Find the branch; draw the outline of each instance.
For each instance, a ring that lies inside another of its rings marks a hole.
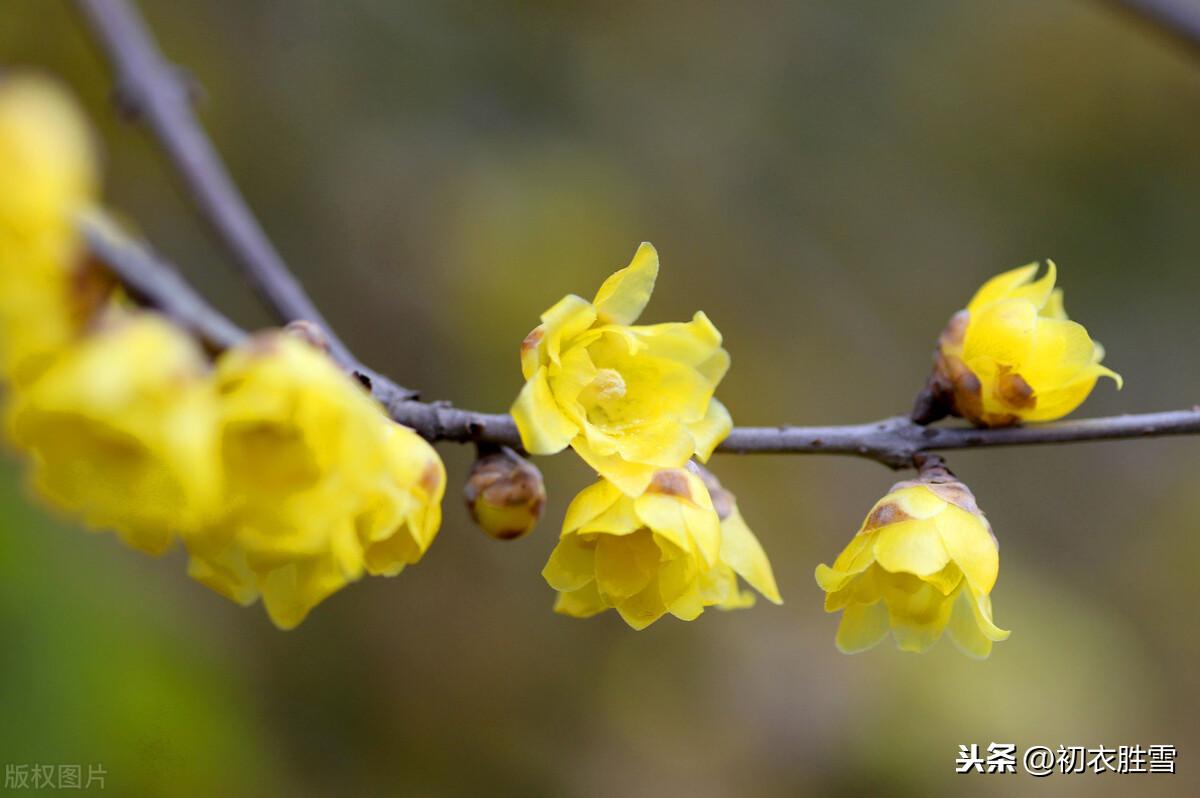
[[[921,426],[902,415],[866,424],[814,427],[736,427],[718,449],[721,453],[836,454],[864,457],[896,469],[911,467],[916,453],[999,446],[1018,446],[1200,434],[1200,407],[1185,410],[1120,416],[997,429]],[[136,297],[170,317],[217,350],[244,338],[245,333],[210,306],[168,265],[137,244],[111,235],[109,226],[85,218],[82,229],[91,250]],[[354,370],[394,420],[413,428],[429,441],[486,442],[521,449],[520,437],[511,415],[489,414],[459,409],[442,402],[429,403],[412,400],[406,391],[380,375]]]
[[[196,207],[273,311],[283,320],[305,319],[319,324],[328,333],[332,355],[344,366],[361,369],[361,364],[337,336],[282,259],[255,218],[193,112],[189,84],[180,71],[165,59],[135,7],[125,0],[76,0],[76,4],[115,74],[121,107],[137,120],[146,124],[182,179]],[[398,390],[410,397],[417,394],[392,383]]]
[[[1140,22],[1170,37],[1196,55],[1200,55],[1200,7],[1178,0],[1103,0]]]

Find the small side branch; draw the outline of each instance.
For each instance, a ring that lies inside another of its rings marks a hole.
[[[328,333],[332,355],[345,366],[358,368],[362,365],[335,334],[259,225],[192,110],[192,92],[179,70],[165,59],[135,7],[126,0],[76,0],[76,5],[111,66],[116,79],[121,107],[133,118],[147,125],[182,179],[198,210],[243,270],[258,292],[281,320],[306,319],[320,324]],[[400,389],[410,397],[416,392]]]
[[[737,454],[836,454],[867,458],[896,469],[912,467],[914,455],[925,452],[1000,446],[1021,446],[1200,434],[1200,407],[1184,410],[1058,422],[1024,427],[985,429],[918,425],[904,415],[864,424],[812,427],[790,426],[735,428],[716,451]],[[205,302],[170,266],[134,242],[112,236],[106,225],[85,219],[82,229],[92,251],[138,299],[166,314],[215,349],[225,348],[246,336],[244,332]],[[430,441],[485,442],[520,449],[521,439],[511,416],[463,410],[441,402],[422,402],[411,399],[406,391],[380,375],[358,368],[351,370],[365,383],[395,421],[411,427]]]

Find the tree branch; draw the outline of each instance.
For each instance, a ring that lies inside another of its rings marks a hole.
[[[920,426],[903,415],[864,424],[815,427],[737,427],[716,450],[723,453],[836,454],[864,457],[896,469],[911,467],[916,453],[999,446],[1018,446],[1200,434],[1200,407],[1184,410],[1089,419],[990,430],[960,427]],[[134,242],[112,235],[109,226],[87,218],[81,224],[91,250],[136,297],[170,317],[215,349],[227,348],[247,334],[206,303],[171,267]],[[514,421],[508,414],[490,414],[458,409],[446,403],[416,401],[384,376],[355,371],[394,420],[411,427],[430,441],[487,442],[519,449],[522,444]]]
[[[255,218],[193,112],[188,81],[164,57],[135,7],[125,0],[75,0],[79,10],[115,74],[121,107],[137,120],[146,124],[182,179],[198,210],[243,270],[256,290],[283,321],[303,319],[320,324],[329,336],[331,353],[342,365],[362,371],[367,371],[337,336],[278,253]],[[396,390],[412,398],[417,393],[392,383]]]
[[[1181,2],[1180,0],[1103,0],[1107,3],[1147,26],[1153,28],[1175,40],[1179,44],[1190,50],[1193,55],[1200,55],[1200,8],[1194,3]]]

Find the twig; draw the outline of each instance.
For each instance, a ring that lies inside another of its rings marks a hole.
[[[923,452],[999,446],[1018,446],[1200,434],[1200,406],[1189,410],[1117,416],[992,430],[958,427],[920,426],[902,415],[866,424],[816,427],[737,427],[716,451],[725,453],[836,454],[864,457],[894,468],[912,467],[914,455]],[[93,252],[138,297],[177,321],[216,349],[226,346],[246,335],[200,297],[167,265],[131,241],[115,239],[104,226],[85,219],[83,230]],[[364,381],[394,420],[413,428],[430,441],[485,442],[520,448],[521,441],[512,417],[506,414],[489,414],[459,409],[444,403],[417,402],[384,377],[368,375]]]
[[[78,7],[114,71],[121,107],[149,128],[183,180],[198,210],[245,272],[254,287],[282,321],[304,319],[320,324],[329,335],[331,354],[345,366],[368,372],[336,335],[278,253],[255,218],[193,112],[188,82],[164,57],[135,7],[125,0],[75,0]],[[396,389],[410,397],[417,394],[393,383]]]
[[[1178,0],[1103,0],[1150,27],[1157,29],[1188,49],[1195,55],[1200,55],[1200,6]]]

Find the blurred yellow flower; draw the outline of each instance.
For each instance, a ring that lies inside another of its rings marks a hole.
[[[581,619],[613,607],[632,628],[641,630],[668,613],[684,620],[695,620],[708,605],[730,610],[751,605],[754,597],[737,589],[737,574],[773,601],[780,601],[768,561],[757,541],[744,523],[733,523],[723,529],[704,483],[684,469],[657,470],[647,490],[635,499],[625,495],[616,485],[603,479],[582,491],[569,506],[560,539],[543,570],[544,579],[559,593],[554,610]]]
[[[97,158],[90,130],[81,109],[70,95],[56,80],[37,73],[18,72],[0,79],[0,225],[23,232],[38,232],[48,228],[66,230],[73,225],[72,213],[88,204],[96,194],[98,178]]]
[[[56,81],[38,74],[18,72],[0,81],[0,373],[11,383],[29,382],[74,337],[80,326],[86,284],[78,238],[74,229],[75,215],[93,200],[97,181],[97,158],[85,118],[73,99]]]
[[[189,574],[228,598],[248,605],[261,594],[272,621],[284,630],[298,625],[316,604],[366,572],[391,575],[421,558],[440,526],[440,504],[445,488],[445,471],[433,448],[413,432],[390,421],[363,388],[339,370],[328,356],[291,335],[269,332],[223,354],[215,371],[219,408],[217,438],[224,477],[224,503],[221,518],[184,538],[191,556]]]
[[[967,487],[942,471],[938,476],[898,483],[874,506],[854,538],[831,566],[818,565],[815,580],[826,593],[826,612],[844,611],[835,640],[839,649],[851,654],[875,646],[891,631],[899,647],[905,651],[924,652],[947,631],[961,650],[976,658],[988,657],[993,641],[1005,640],[1010,634],[993,624],[990,595],[999,571],[998,547],[989,525]]]
[[[441,504],[445,493],[447,480],[444,464],[433,447],[413,430],[384,418],[382,440],[387,460],[386,469],[380,474],[381,483],[368,500],[367,509],[361,512],[356,521],[359,541],[363,548],[365,568],[369,574],[391,576],[401,572],[406,565],[418,562],[431,545],[439,530],[442,518]]]
[[[1054,288],[1057,267],[1050,260],[1046,275],[1033,282],[1039,264],[1030,264],[993,277],[982,286],[964,310],[954,316],[940,338],[934,378],[954,413],[980,426],[1005,426],[1024,421],[1047,421],[1063,417],[1078,407],[1089,395],[1099,377],[1108,376],[1121,386],[1121,376],[1100,364],[1104,348],[1092,341],[1085,327],[1066,318],[1061,289]]]
[[[642,244],[629,265],[608,277],[591,302],[569,294],[542,315],[542,323],[529,334],[521,345],[522,371],[527,381],[511,409],[526,449],[535,454],[552,454],[570,445],[593,468],[631,497],[643,494],[658,468],[681,466],[694,456],[704,461],[733,426],[728,411],[712,395],[729,367],[729,355],[721,346],[721,334],[701,311],[690,322],[633,326],[653,291],[659,260],[652,245]]]
[[[153,554],[165,550],[176,533],[199,523],[211,512],[219,484],[214,442],[216,407],[204,355],[189,337],[154,314],[144,313],[111,321],[110,325],[63,352],[37,381],[15,393],[9,420],[12,439],[32,455],[35,483],[51,501],[80,515],[90,526],[113,529],[131,546]]]

